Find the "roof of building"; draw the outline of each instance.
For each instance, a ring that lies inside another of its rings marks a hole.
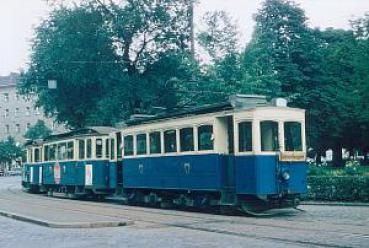
[[[7,76],[0,76],[0,87],[13,86],[15,86],[17,83],[19,78],[19,74],[17,73],[12,73]]]

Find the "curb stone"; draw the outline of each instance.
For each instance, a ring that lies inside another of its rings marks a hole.
[[[0,209],[0,216],[11,218],[15,220],[17,220],[34,224],[46,227],[55,228],[94,228],[113,227],[117,227],[133,225],[135,223],[132,221],[107,221],[85,222],[65,222],[67,223],[59,222],[55,222],[38,219],[20,215],[18,214],[2,211]]]
[[[331,206],[352,206],[365,207],[369,207],[369,203],[361,202],[337,202],[319,201],[302,201],[301,200],[300,205],[314,205]]]

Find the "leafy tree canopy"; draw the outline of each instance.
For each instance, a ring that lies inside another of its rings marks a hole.
[[[33,140],[42,139],[50,135],[51,135],[52,131],[48,128],[43,120],[38,120],[35,125],[29,128],[25,134],[24,137],[27,139]]]

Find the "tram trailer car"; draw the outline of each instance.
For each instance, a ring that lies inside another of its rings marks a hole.
[[[59,193],[64,193],[71,197],[80,196],[88,196],[101,197],[115,193],[117,183],[116,179],[117,171],[117,164],[110,164],[110,150],[117,150],[114,148],[110,149],[111,144],[109,135],[115,134],[116,129],[108,127],[89,127],[57,135],[53,135],[48,137],[41,142],[30,142],[27,147],[27,162],[24,167],[22,182],[23,187],[27,190],[33,192],[46,192],[51,195],[56,192]]]
[[[300,197],[307,192],[307,168],[305,160],[305,110],[287,107],[285,99],[276,99],[273,103],[267,102],[265,97],[244,95],[232,97],[227,103],[207,106],[170,115],[164,115],[146,119],[127,122],[127,127],[121,130],[123,141],[123,191],[128,202],[167,206],[175,205],[201,207],[221,206],[222,209],[236,208],[248,213],[254,213],[274,208],[293,207],[298,206]]]

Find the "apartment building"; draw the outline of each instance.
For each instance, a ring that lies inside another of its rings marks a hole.
[[[42,109],[38,108],[34,106],[34,97],[27,97],[17,94],[17,81],[20,75],[12,72],[9,76],[0,76],[0,139],[4,139],[10,136],[14,137],[16,141],[22,144],[25,140],[23,136],[31,126],[32,126],[39,120],[45,121],[46,125],[56,133],[63,131],[64,129],[63,125],[56,125],[53,120],[44,116]]]

